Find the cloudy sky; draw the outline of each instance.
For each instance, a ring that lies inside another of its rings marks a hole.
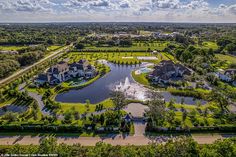
[[[236,23],[236,0],[0,0],[0,22],[91,22],[122,22],[174,22],[229,22]]]

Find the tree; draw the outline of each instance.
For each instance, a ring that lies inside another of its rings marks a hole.
[[[186,109],[183,109],[182,114],[182,121],[184,122],[186,119],[188,115],[188,111],[187,113]]]
[[[175,110],[175,105],[174,107],[175,101],[175,99],[171,98],[170,103],[169,101],[168,108],[171,110]]]
[[[5,120],[7,120],[9,122],[13,122],[17,120],[17,114],[10,112],[8,112],[4,115],[3,115],[2,119]]]
[[[166,115],[165,107],[165,103],[162,99],[162,95],[161,97],[160,93],[156,92],[149,92],[148,94],[150,99],[152,99],[148,102],[149,110],[145,113],[148,115],[149,119],[151,122],[151,126],[155,127],[159,126],[163,126],[162,125],[165,119],[165,113]]]
[[[40,142],[39,149],[39,153],[52,153],[50,154],[54,153],[56,154],[57,141],[55,137],[47,137],[41,140],[43,141]]]
[[[77,43],[75,46],[75,48],[79,50],[84,49],[84,45],[81,43]]]
[[[173,110],[169,110],[171,111],[166,112],[166,119],[168,123],[173,124],[173,123],[175,119],[175,112]]]
[[[123,92],[119,91],[113,91],[111,94],[111,99],[115,106],[115,109],[119,111],[124,107],[127,105],[126,98]]]
[[[0,103],[5,101],[5,97],[4,96],[2,90],[0,90]]]
[[[213,91],[210,93],[209,99],[217,104],[220,108],[222,113],[225,113],[223,112],[228,111],[229,101],[226,95],[225,95],[218,91],[215,90],[211,90]]]

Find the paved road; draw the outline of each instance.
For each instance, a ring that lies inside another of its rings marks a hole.
[[[58,50],[49,55],[41,60],[37,62],[32,65],[25,67],[25,68],[18,71],[14,73],[10,76],[4,79],[0,80],[0,86],[11,81],[13,79],[19,75],[20,75],[29,70],[33,67],[42,63],[46,60],[52,58],[56,56],[62,52],[66,51],[67,50],[71,47],[72,47],[73,44],[72,44],[70,45],[69,45]]]
[[[162,143],[166,142],[169,138],[174,138],[176,137],[158,136],[154,137],[138,136],[127,136],[127,137],[120,135],[116,135],[118,136],[102,137],[60,137],[56,137],[59,144],[60,143],[64,143],[70,145],[79,143],[84,146],[93,146],[98,142],[103,142],[108,143],[112,145],[147,145],[151,143]],[[11,145],[15,144],[28,145],[32,144],[34,145],[38,145],[43,138],[46,138],[43,136],[0,136],[0,145]],[[228,135],[224,134],[224,135],[217,134],[211,135],[212,134],[207,134],[205,135],[192,135],[193,139],[200,144],[210,144],[212,143],[218,139],[222,139],[230,137],[232,137],[232,135]]]
[[[45,105],[42,99],[42,95],[40,95],[36,93],[28,91],[28,95],[33,98],[33,99],[37,101],[39,108],[41,112],[44,116],[49,116],[51,113],[49,111],[45,110]],[[24,92],[25,90],[26,83],[25,82],[21,84],[20,84],[18,88],[20,90],[18,91]]]
[[[42,100],[42,96],[36,93],[30,92],[28,92],[29,96],[36,100],[38,104],[39,108],[41,112],[44,116],[49,116],[50,114],[50,112],[46,110],[45,111],[45,106],[43,101]]]
[[[140,104],[141,103],[132,103],[128,104],[126,108],[124,110],[128,113],[129,113],[133,116],[134,120],[133,122],[134,126],[135,133],[134,136],[144,136],[145,132],[146,124],[147,123],[143,121],[144,119],[143,120],[143,116],[145,112],[145,111],[149,109],[148,106]]]

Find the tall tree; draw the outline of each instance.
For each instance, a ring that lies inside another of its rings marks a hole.
[[[111,99],[115,106],[115,109],[119,111],[124,107],[127,105],[126,98],[123,92],[119,91],[113,91],[111,94]]]

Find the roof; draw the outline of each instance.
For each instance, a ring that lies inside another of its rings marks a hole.
[[[48,80],[47,74],[39,74],[37,80],[45,81],[49,81]]]
[[[229,73],[233,75],[234,74],[236,74],[236,69],[229,69],[225,70],[225,73],[223,74]]]
[[[51,67],[48,71],[55,74],[58,74],[65,71],[69,68],[68,63],[64,61],[62,61],[60,62],[54,66]]]
[[[125,120],[129,120],[132,119],[131,115],[130,114],[126,114],[124,118]]]

